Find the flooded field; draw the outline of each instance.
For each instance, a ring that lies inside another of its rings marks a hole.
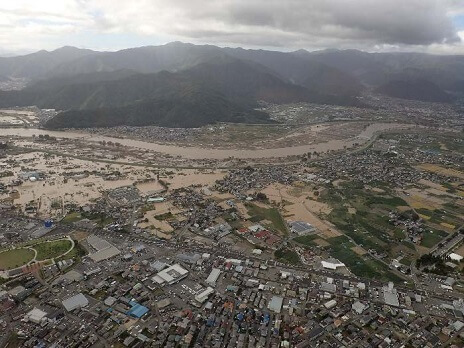
[[[81,206],[101,197],[104,192],[123,186],[135,185],[142,196],[163,195],[167,185],[168,191],[192,185],[211,186],[219,179],[224,178],[225,172],[208,170],[201,171],[195,170],[158,171],[154,172],[141,167],[121,164],[111,164],[47,154],[40,152],[28,152],[7,157],[0,161],[0,186],[11,188],[0,192],[0,201],[9,202],[20,207],[24,212],[28,206],[37,207],[37,216],[58,218],[65,215],[66,207],[70,204]],[[166,203],[160,203],[154,207],[156,211],[150,211],[146,217],[150,220],[147,226],[152,225],[161,231],[168,232],[172,230],[166,222],[154,219],[152,215],[175,209]],[[161,181],[165,182],[164,186]]]
[[[11,116],[1,115],[1,110],[0,113],[0,125],[22,125],[23,123],[23,121],[15,117]]]
[[[0,126],[16,126],[14,127],[21,126],[34,126],[38,124],[38,120],[37,113],[34,111],[26,109],[19,108],[17,109],[0,109]]]
[[[161,192],[164,188],[159,181],[153,180],[154,181],[149,181],[135,184],[137,188],[138,189],[144,194],[148,194]]]
[[[322,213],[326,214],[330,213],[330,208],[324,203],[309,199],[310,193],[305,191],[297,193],[290,187],[280,184],[272,184],[262,191],[264,193],[268,196],[270,200],[279,203],[286,203],[284,207],[284,216],[286,220],[301,221],[307,222],[314,226],[319,232],[322,235],[328,238],[341,235],[341,233],[335,229],[335,227],[327,221],[320,218],[318,215]]]
[[[171,175],[167,178],[163,179],[168,183],[170,190],[188,186],[193,185],[209,186],[214,184],[216,180],[220,180],[225,176],[226,172],[203,172],[195,170],[183,170]]]
[[[115,138],[95,135],[82,132],[54,131],[48,131],[40,129],[28,129],[16,128],[0,129],[0,136],[8,136],[29,137],[48,134],[48,135],[60,138],[80,139],[92,142],[117,142],[124,146],[161,153],[176,157],[177,156],[194,160],[197,159],[210,159],[223,160],[228,158],[251,159],[285,157],[295,155],[301,155],[310,152],[323,153],[323,152],[340,150],[364,143],[373,137],[376,133],[389,130],[413,127],[412,125],[387,123],[376,123],[366,124],[366,122],[356,135],[352,136],[349,133],[347,138],[341,139],[339,137],[329,136],[325,139],[317,143],[268,149],[223,149],[192,147],[185,147],[173,145],[167,145],[152,143],[124,138]],[[353,122],[348,125],[355,126]]]
[[[101,196],[103,191],[122,186],[131,185],[136,180],[143,177],[141,173],[136,173],[128,166],[110,165],[102,167],[99,163],[74,159],[75,160],[66,160],[58,156],[46,157],[41,153],[33,152],[14,156],[15,163],[8,165],[2,162],[2,167],[11,173],[11,175],[0,178],[0,184],[11,185],[14,177],[24,176],[22,184],[14,185],[14,194],[0,194],[0,200],[12,200],[13,204],[19,205],[24,209],[27,205],[32,203],[38,205],[38,213],[45,216],[50,215],[59,215],[64,205],[70,203],[82,205]],[[115,171],[121,172],[124,176],[109,180],[102,175],[92,175],[94,171],[102,171],[106,174]],[[39,180],[34,176],[36,172],[45,174],[44,180]]]

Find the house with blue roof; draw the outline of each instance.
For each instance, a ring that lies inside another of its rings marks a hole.
[[[129,304],[132,307],[125,313],[130,316],[138,319],[145,315],[149,310],[148,308],[142,305],[141,305],[134,301],[130,301]]]

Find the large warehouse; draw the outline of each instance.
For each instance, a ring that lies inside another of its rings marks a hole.
[[[213,268],[211,272],[207,278],[205,282],[209,285],[213,287],[215,286],[218,279],[220,275],[221,271],[221,270],[217,268]]]
[[[175,283],[183,279],[188,276],[188,271],[178,264],[174,264],[163,270],[157,273],[152,279],[155,282],[161,285],[165,284],[169,284],[170,285]]]
[[[86,307],[89,303],[88,299],[81,293],[78,293],[78,294],[64,300],[62,302],[63,305],[68,312],[70,312],[78,308]]]

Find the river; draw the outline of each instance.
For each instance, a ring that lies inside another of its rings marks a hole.
[[[10,136],[29,137],[47,134],[59,138],[79,139],[96,142],[101,141],[107,141],[117,142],[125,146],[181,157],[194,160],[205,159],[211,159],[222,160],[232,157],[242,159],[251,159],[281,157],[285,157],[295,155],[301,155],[310,152],[325,152],[331,150],[339,150],[352,147],[356,144],[363,144],[373,137],[376,133],[389,130],[409,128],[414,126],[407,124],[382,123],[372,123],[363,130],[357,136],[341,140],[329,140],[324,142],[307,145],[301,145],[288,147],[268,149],[221,149],[194,147],[185,147],[173,145],[167,145],[126,138],[117,138],[92,134],[83,132],[61,131],[52,131],[40,129],[28,128],[0,128],[0,136]]]

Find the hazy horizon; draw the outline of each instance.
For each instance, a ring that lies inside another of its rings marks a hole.
[[[12,52],[4,52],[0,51],[0,57],[5,58],[22,56],[36,53],[41,51],[52,52],[67,48],[73,48],[103,53],[104,52],[112,53],[132,49],[147,47],[158,47],[176,43],[187,44],[198,46],[213,46],[221,48],[227,48],[249,50],[261,50],[275,52],[282,52],[286,53],[299,51],[300,50],[304,50],[311,53],[329,51],[357,51],[369,53],[415,53],[442,56],[449,55],[463,56],[464,52],[451,53],[447,52],[426,52],[416,51],[409,49],[390,51],[380,51],[345,47],[347,48],[328,48],[314,49],[296,48],[289,49],[272,47],[266,48],[247,47],[228,45],[224,45],[204,43],[195,43],[176,40],[158,44],[136,46],[132,46],[116,49],[98,49],[69,45],[65,45],[54,48],[46,49],[45,48],[36,50]]]

